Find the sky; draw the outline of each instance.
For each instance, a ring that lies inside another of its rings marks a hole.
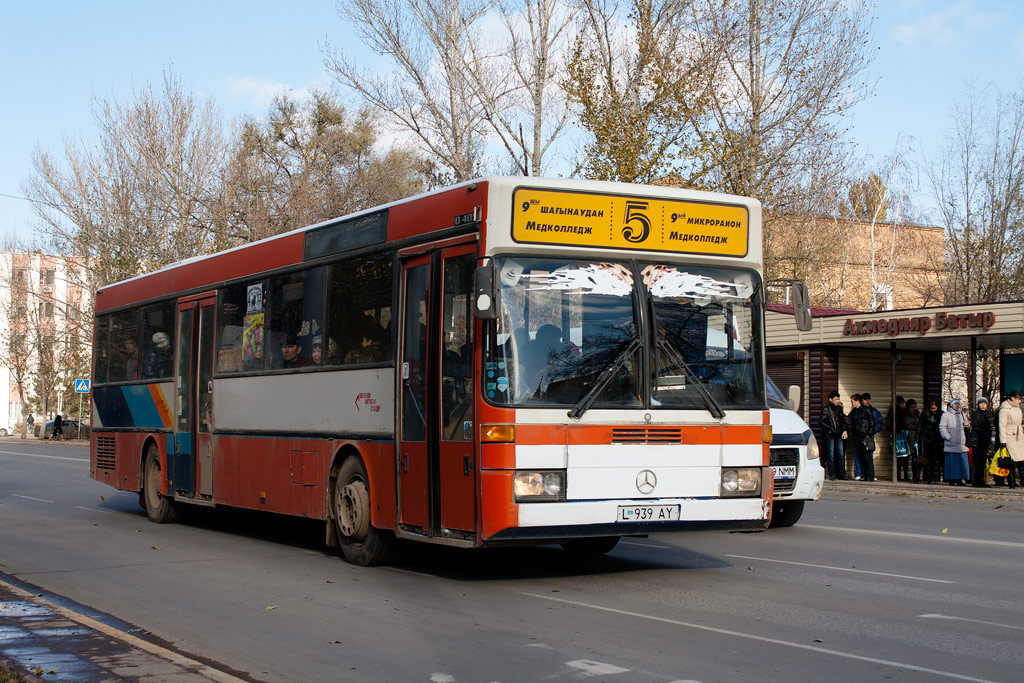
[[[376,55],[361,53],[358,40],[336,13],[334,0],[178,0],[158,3],[135,0],[0,0],[0,85],[5,96],[0,108],[0,130],[7,131],[0,147],[0,234],[32,239],[36,233],[35,218],[20,186],[31,174],[31,156],[37,148],[61,157],[64,137],[89,142],[97,133],[91,108],[94,97],[109,97],[128,102],[133,92],[150,83],[159,87],[164,70],[172,69],[196,96],[213,98],[226,119],[263,115],[275,93],[291,89],[297,94],[333,85],[324,65],[323,46],[329,44],[351,50],[373,68],[386,66]],[[972,85],[1004,93],[1024,92],[1024,4],[1017,0],[879,0],[874,23],[875,58],[866,77],[874,94],[847,113],[845,121],[867,166],[882,164],[899,142],[915,170],[935,161],[948,144],[954,105]],[[926,183],[914,201],[924,208],[931,202]]]

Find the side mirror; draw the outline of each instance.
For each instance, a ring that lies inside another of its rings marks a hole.
[[[795,322],[798,330],[803,331],[810,331],[813,327],[813,323],[811,315],[809,299],[809,292],[806,284],[802,281],[792,281],[792,300],[794,311]]]
[[[491,264],[478,266],[475,272],[474,288],[475,290],[474,305],[476,317],[482,320],[495,320],[498,316],[500,293],[500,278],[496,266]]]
[[[791,409],[795,412],[800,412],[799,409],[801,406],[801,387],[798,385],[789,385],[787,392],[787,396]]]

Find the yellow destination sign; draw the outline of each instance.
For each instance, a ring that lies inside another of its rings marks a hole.
[[[521,242],[679,252],[710,255],[743,256],[747,254],[749,219],[747,208],[741,205],[707,203],[670,199],[519,188],[513,194],[512,236],[516,241]]]

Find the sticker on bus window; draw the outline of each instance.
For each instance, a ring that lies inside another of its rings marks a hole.
[[[504,286],[511,287],[515,286],[518,282],[523,272],[523,265],[512,259],[507,259],[502,266],[500,274],[501,281]]]
[[[245,316],[243,322],[243,337],[242,341],[244,361],[256,361],[262,359],[263,349],[263,337],[264,317],[264,313],[259,313]]]
[[[247,286],[247,307],[246,314],[249,316],[263,312],[263,300],[262,283]]]

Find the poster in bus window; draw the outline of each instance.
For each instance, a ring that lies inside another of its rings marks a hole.
[[[244,362],[253,362],[261,359],[263,352],[263,341],[264,321],[262,284],[255,284],[247,287],[247,304],[246,315],[243,320],[243,332],[242,341]]]

